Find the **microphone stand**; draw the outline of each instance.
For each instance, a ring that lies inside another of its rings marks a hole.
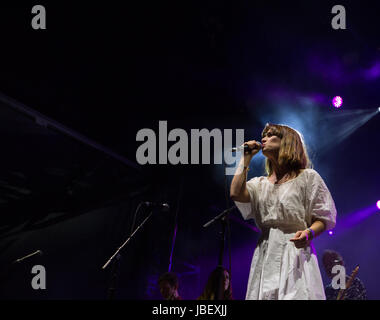
[[[102,267],[103,271],[116,257],[116,260],[113,265],[110,286],[108,290],[108,297],[109,299],[113,299],[115,295],[116,287],[117,271],[120,265],[121,255],[119,252],[124,248],[133,237],[136,233],[148,220],[152,215],[153,213],[153,209],[150,213],[143,221],[128,238],[116,251],[108,260]]]
[[[117,280],[118,272],[120,266],[121,256],[122,255],[118,254],[116,255],[116,259],[113,263],[111,275],[110,285],[108,289],[108,298],[109,300],[113,300],[115,296]]]
[[[208,222],[202,226],[204,227],[205,228],[206,228],[214,223],[218,220],[222,220],[228,214],[237,207],[235,206],[234,206],[230,208],[223,211],[223,212],[216,216]]]
[[[220,239],[220,246],[217,270],[218,268],[220,273],[219,276],[219,280],[217,283],[216,291],[215,300],[222,300],[223,298],[224,289],[223,282],[224,284],[223,263],[223,259],[225,244],[225,238],[226,226],[228,215],[230,212],[236,208],[236,206],[234,206],[230,208],[225,210],[205,224],[203,226],[205,229],[217,221],[221,221],[222,227],[221,231],[219,231]]]
[[[8,263],[5,267],[5,269],[0,272],[0,285],[2,282],[6,282],[7,279],[9,279],[10,275],[14,272],[16,267],[21,266],[24,261],[29,259],[38,255],[39,256],[43,255],[43,253],[41,250],[37,250],[37,251],[22,257],[13,261],[14,262]]]

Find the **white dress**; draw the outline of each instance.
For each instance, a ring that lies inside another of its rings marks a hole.
[[[326,225],[326,230],[334,229],[336,221],[336,210],[334,202],[328,189],[320,175],[314,169],[305,169],[295,178],[280,184],[273,184],[264,176],[254,178],[246,182],[251,201],[246,203],[234,201],[241,212],[244,219],[254,219],[257,226],[262,232],[253,256],[247,288],[246,299],[251,300],[273,299],[284,300],[326,300],[325,293],[316,255],[312,245],[298,250],[290,240],[298,230],[303,230],[311,226],[313,217],[323,220]]]

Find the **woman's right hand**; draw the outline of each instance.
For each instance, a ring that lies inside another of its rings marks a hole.
[[[242,145],[246,144],[248,145],[250,149],[252,149],[250,153],[245,153],[244,156],[247,156],[251,158],[261,150],[261,144],[257,141],[255,140],[251,140],[246,142]]]
[[[246,203],[250,202],[250,196],[247,189],[246,185],[247,173],[246,169],[249,167],[252,157],[260,151],[261,147],[260,143],[254,140],[251,140],[246,142],[242,145],[243,147],[246,143],[251,150],[252,148],[251,152],[244,153],[240,160],[239,164],[237,168],[234,176],[231,183],[230,192],[230,196],[232,200]]]

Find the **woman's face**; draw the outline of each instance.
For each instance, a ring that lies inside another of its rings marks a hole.
[[[262,152],[265,156],[269,156],[278,155],[279,150],[280,148],[281,140],[278,136],[274,135],[272,129],[269,129],[263,137],[262,140]]]
[[[171,285],[171,284],[166,281],[163,281],[160,285],[160,292],[162,296],[164,299],[168,299],[173,296],[176,290],[176,288]]]

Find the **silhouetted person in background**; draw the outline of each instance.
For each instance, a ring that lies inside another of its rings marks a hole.
[[[217,293],[218,287],[218,282],[220,281],[220,277],[223,276],[223,295],[221,300],[233,300],[232,294],[232,290],[229,271],[223,267],[218,267],[213,270],[209,276],[208,280],[202,294],[198,298],[197,300],[216,300]]]
[[[162,297],[166,300],[182,300],[178,292],[179,283],[178,278],[176,274],[171,272],[166,272],[159,277],[158,283]]]
[[[332,279],[336,274],[332,274],[332,270],[335,265],[340,265],[345,266],[344,261],[342,257],[338,252],[331,250],[325,250],[323,254],[322,259],[325,271],[329,278]],[[343,300],[367,300],[366,290],[361,280],[357,277],[355,277],[350,287],[346,290],[344,295]],[[325,287],[326,299],[329,300],[336,300],[340,289],[334,289],[332,286],[332,282],[329,285]],[[346,269],[346,284],[351,274],[350,271]]]

